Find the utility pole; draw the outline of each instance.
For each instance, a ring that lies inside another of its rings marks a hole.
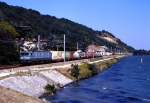
[[[58,44],[57,46],[56,44],[57,50],[58,52],[59,49]]]
[[[93,59],[94,57],[95,51],[93,49]]]
[[[66,60],[66,56],[65,45],[65,33],[64,35],[64,63]]]
[[[38,35],[38,41],[37,46],[39,52],[40,50],[40,35]]]
[[[77,41],[77,52],[79,50],[78,43]]]

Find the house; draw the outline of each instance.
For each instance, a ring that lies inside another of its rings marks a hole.
[[[97,50],[97,46],[93,44],[91,45],[89,45],[86,50],[86,52],[91,53],[95,53]]]
[[[100,53],[101,56],[107,55],[106,54],[108,50],[108,47],[104,46],[97,46],[97,52]]]
[[[89,45],[86,50],[86,52],[91,53],[95,53],[97,55],[101,55],[102,56],[106,55],[110,55],[112,54],[106,51],[108,51],[108,47],[104,46],[92,45],[94,44],[90,45]]]

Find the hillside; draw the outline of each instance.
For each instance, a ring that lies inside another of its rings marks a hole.
[[[112,35],[112,34],[106,31],[96,31],[90,28],[78,23],[76,23],[67,19],[63,18],[60,19],[53,16],[45,15],[40,14],[38,11],[37,11],[16,6],[12,6],[8,5],[5,3],[0,2],[0,20],[4,20],[7,21],[17,28],[22,27],[28,27],[31,29],[25,30],[19,29],[17,30],[21,37],[37,37],[37,35],[41,35],[43,39],[44,38],[48,38],[50,43],[49,43],[53,48],[57,44],[61,46],[61,43],[63,39],[63,34],[66,34],[67,44],[68,49],[75,49],[76,47],[76,42],[78,42],[80,48],[84,48],[88,45],[92,43],[98,44],[101,45],[105,45],[112,48],[116,48],[116,47],[124,50],[125,49],[132,52],[133,48],[127,45],[118,39],[115,40],[117,40],[116,43],[111,42],[105,39],[100,38],[101,35],[108,35],[114,38],[116,37]]]

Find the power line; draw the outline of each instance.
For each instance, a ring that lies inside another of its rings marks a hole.
[[[16,43],[16,41],[10,40],[4,40],[0,39],[0,42],[7,43]]]

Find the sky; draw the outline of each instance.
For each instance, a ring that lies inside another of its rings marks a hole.
[[[37,10],[42,14],[46,14],[60,18],[66,18],[70,20],[74,21],[87,26],[94,29],[95,30],[106,30],[112,33],[117,37],[129,45],[130,45],[137,49],[144,49],[149,50],[150,48],[150,0],[0,0],[1,1],[5,2],[11,5],[20,6],[32,9]]]

